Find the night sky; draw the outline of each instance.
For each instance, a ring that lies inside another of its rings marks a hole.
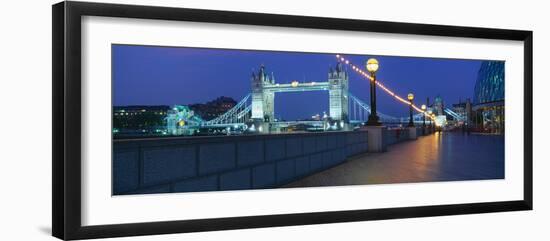
[[[212,49],[113,45],[112,50],[113,68],[113,100],[115,106],[130,105],[165,105],[203,103],[221,96],[229,96],[238,101],[252,90],[250,79],[253,70],[257,72],[261,64],[265,65],[269,73],[273,72],[277,83],[289,83],[295,80],[302,82],[326,82],[329,67],[334,67],[337,62],[334,54]],[[410,92],[415,94],[415,102],[420,106],[429,96],[432,103],[435,96],[440,95],[447,105],[472,97],[478,70],[482,61],[476,60],[465,60],[364,55],[343,55],[362,68],[369,57],[376,57],[381,65],[377,73],[377,79],[403,98]],[[275,117],[290,120],[310,117],[317,113],[328,112],[328,91],[309,92],[277,93],[275,99]],[[408,107],[394,99],[381,90],[377,88],[378,106],[379,112],[399,117],[408,115]],[[369,89],[368,81],[349,69],[349,91],[369,104]]]

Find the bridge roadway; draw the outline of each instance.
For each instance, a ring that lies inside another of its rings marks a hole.
[[[387,152],[381,153],[369,153],[353,158],[342,164],[327,170],[309,176],[286,185],[283,187],[305,187],[365,184],[380,184],[399,183],[468,180],[499,179],[504,178],[504,136],[473,134],[468,135],[460,133],[444,132],[421,137],[414,141],[409,141],[389,146]]]
[[[272,122],[272,125],[283,127],[300,124],[306,124],[314,126],[324,126],[322,125],[326,122],[322,121],[319,121],[314,120],[310,121],[284,121]],[[201,125],[198,127],[241,127],[247,125],[244,123],[223,123],[221,124],[207,124]],[[389,121],[383,123],[387,124],[401,124],[405,127],[408,123],[408,120],[403,119],[403,121],[397,121],[393,122]],[[358,125],[366,122],[363,120],[352,120],[351,119],[350,124],[354,125]],[[413,122],[417,125],[421,125],[424,123],[421,121],[416,120]],[[426,122],[426,125],[429,125],[429,122]]]

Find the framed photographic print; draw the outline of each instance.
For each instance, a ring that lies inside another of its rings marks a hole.
[[[62,239],[78,239],[327,223],[524,210],[532,210],[532,31],[527,31],[283,15],[65,1],[53,6],[53,235]]]

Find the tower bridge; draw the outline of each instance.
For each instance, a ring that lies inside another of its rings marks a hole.
[[[268,75],[266,71],[265,66],[261,66],[258,73],[252,73],[251,81],[252,91],[252,119],[263,120],[266,122],[271,122],[275,120],[274,116],[274,102],[275,94],[279,92],[323,91],[329,91],[329,116],[334,120],[342,120],[347,121],[348,111],[347,105],[348,101],[348,82],[349,76],[344,70],[342,64],[338,63],[335,69],[330,68],[327,81],[303,83],[296,81],[286,84],[275,83],[274,74]]]
[[[274,73],[268,74],[263,64],[257,73],[253,72],[250,79],[251,83],[251,93],[246,95],[232,108],[223,114],[209,121],[203,120],[187,108],[184,114],[179,106],[167,114],[167,131],[172,134],[192,133],[201,128],[220,128],[237,129],[244,131],[266,132],[274,128],[289,127],[287,126],[302,124],[331,129],[350,130],[354,126],[363,124],[367,120],[371,110],[370,106],[360,99],[349,92],[349,75],[339,61],[335,68],[329,68],[326,81],[304,82],[293,81],[289,83],[276,83]],[[285,92],[302,92],[305,91],[329,91],[329,112],[327,117],[317,121],[310,120],[300,121],[286,121],[282,122],[276,121],[274,103],[276,93]],[[377,111],[378,116],[383,123],[401,124],[409,122],[409,117],[401,118],[391,116]],[[422,123],[423,113],[413,115],[413,122]]]

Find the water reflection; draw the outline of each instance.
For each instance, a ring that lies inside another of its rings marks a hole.
[[[441,181],[468,180],[499,179],[504,178],[504,137],[500,135],[468,135],[460,133],[443,132],[419,138],[415,141],[409,141],[389,146],[386,153],[368,154],[360,158],[352,160],[333,168],[287,185],[289,187],[345,185],[362,184],[376,184],[399,183]]]

